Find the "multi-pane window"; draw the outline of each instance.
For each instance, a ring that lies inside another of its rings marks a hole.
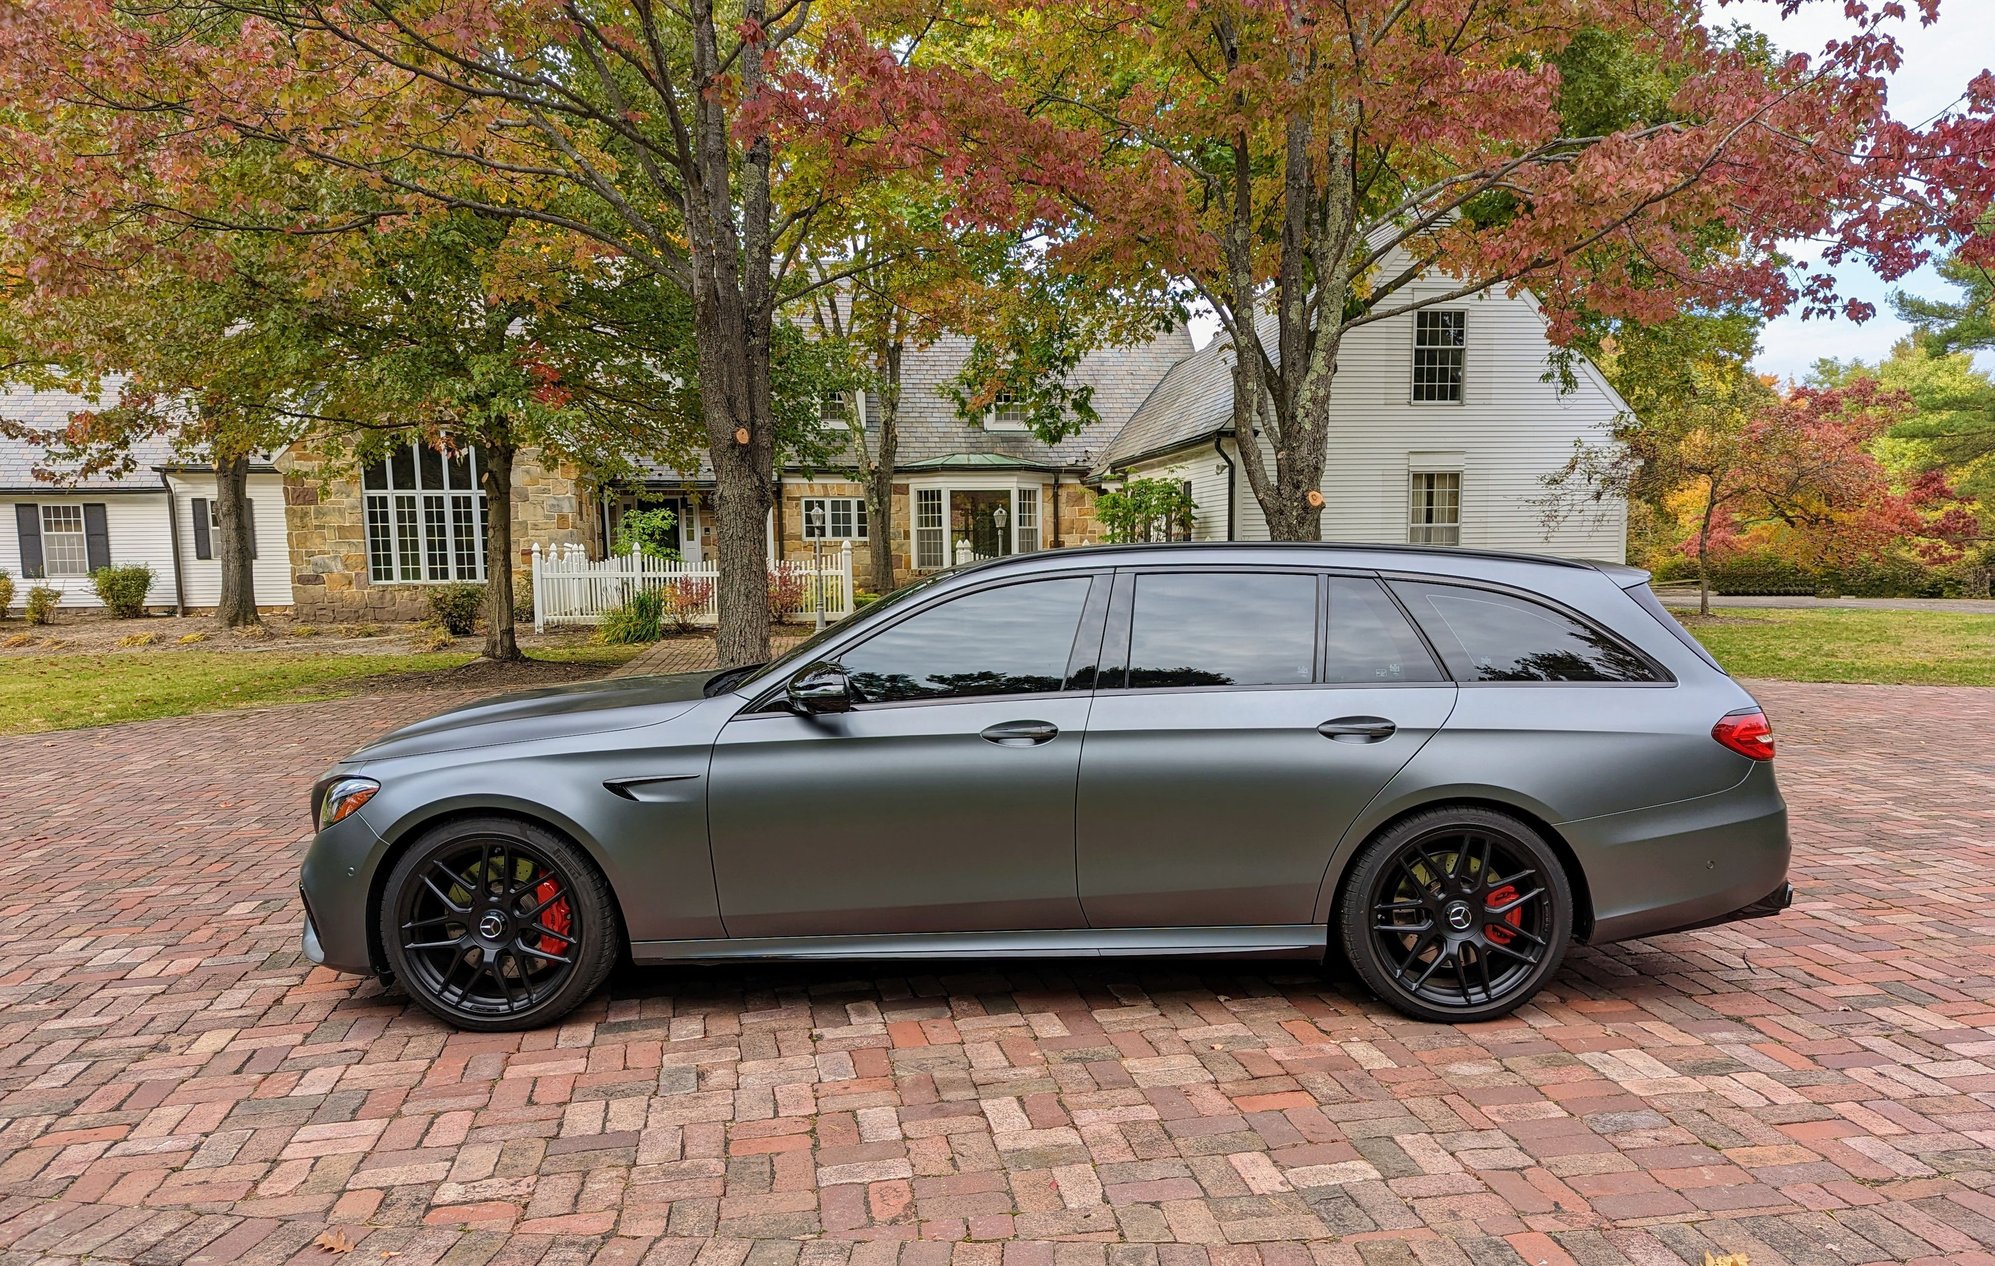
[[[994,398],[985,423],[987,429],[1013,431],[1027,430],[1029,413],[1025,401],[1013,393],[1001,391]]]
[[[917,569],[938,569],[947,565],[944,502],[942,489],[917,489],[915,495],[914,564]]]
[[[429,581],[482,581],[485,577],[484,554],[486,519],[485,497],[479,486],[475,449],[450,455],[414,442],[367,467],[362,478],[371,579],[377,583]]]
[[[863,393],[854,390],[828,393],[820,398],[820,421],[825,428],[848,429],[854,418],[863,418]]]
[[[1460,544],[1461,476],[1459,472],[1414,472],[1410,478],[1408,542],[1412,544],[1455,546]]]
[[[1040,548],[1040,495],[1037,487],[1025,487],[1018,490],[1015,497],[1016,511],[1014,526],[1014,551],[1020,553],[1037,552]]]
[[[866,502],[861,498],[810,497],[802,499],[803,539],[864,540],[867,536]]]
[[[1466,311],[1457,309],[1430,309],[1416,312],[1412,378],[1412,401],[1417,402],[1462,402],[1465,344]]]
[[[49,578],[82,577],[89,573],[87,543],[82,505],[44,505],[40,507],[44,574]]]

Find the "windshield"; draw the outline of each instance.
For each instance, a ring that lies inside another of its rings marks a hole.
[[[862,615],[869,616],[897,606],[958,569],[950,568],[922,576],[903,585],[864,607],[858,607],[849,615],[817,632],[784,655],[753,672],[752,676],[717,684],[722,676],[740,677],[741,669],[729,670],[708,683],[712,694],[729,688],[744,693],[755,693],[777,680],[786,678],[812,659],[817,648],[845,630],[845,626]]]

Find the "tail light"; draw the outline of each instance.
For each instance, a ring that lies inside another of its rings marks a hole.
[[[1755,760],[1771,760],[1775,754],[1775,742],[1770,724],[1762,711],[1755,707],[1732,712],[1721,718],[1712,729],[1712,737],[1725,747]]]

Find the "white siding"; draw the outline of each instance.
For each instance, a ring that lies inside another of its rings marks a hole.
[[[62,607],[102,607],[88,576],[37,580],[24,579],[15,507],[19,504],[104,504],[111,563],[115,565],[148,564],[155,574],[147,596],[150,606],[171,607],[174,601],[172,559],[166,492],[150,493],[114,492],[52,492],[48,494],[0,494],[0,567],[15,577],[15,607],[25,602],[28,589],[43,584],[63,591]]]
[[[1576,363],[1577,388],[1563,396],[1547,377],[1551,349],[1544,320],[1528,295],[1511,298],[1495,293],[1444,304],[1467,312],[1462,404],[1411,403],[1413,319],[1411,314],[1354,329],[1344,339],[1333,389],[1324,492],[1323,538],[1332,541],[1406,543],[1411,469],[1460,469],[1462,478],[1461,546],[1625,561],[1626,504],[1612,499],[1548,527],[1544,520],[1545,476],[1565,465],[1578,441],[1601,442],[1608,424],[1626,407],[1589,362]],[[1234,539],[1267,540],[1266,521],[1243,470],[1235,475]],[[1200,540],[1224,534],[1225,492],[1223,471],[1215,479],[1195,482]],[[1214,469],[1219,464],[1207,442],[1129,470],[1131,476]],[[1417,284],[1431,294],[1446,291],[1445,278]],[[1260,443],[1271,474],[1273,454],[1264,436]],[[1228,452],[1239,462],[1235,443],[1227,439]]]
[[[287,607],[293,604],[282,477],[273,473],[252,473],[247,479],[248,496],[253,506],[258,549],[253,569],[257,605],[265,607]],[[218,540],[215,544],[216,558],[197,559],[192,502],[198,498],[213,502],[217,482],[211,474],[176,473],[169,476],[174,492],[186,603],[191,608],[211,608],[219,603],[221,578]]]
[[[1192,534],[1193,540],[1223,540],[1227,534],[1227,473],[1225,463],[1208,443],[1201,448],[1182,451],[1165,461],[1153,462],[1130,467],[1126,473],[1129,479],[1160,479],[1176,482],[1189,482],[1195,506]]]

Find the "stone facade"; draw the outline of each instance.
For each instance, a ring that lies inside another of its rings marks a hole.
[[[302,620],[416,620],[429,616],[425,583],[377,583],[370,580],[363,495],[358,472],[349,467],[328,464],[325,455],[301,444],[292,446],[276,461],[284,482],[294,613]],[[581,469],[572,463],[544,464],[537,450],[527,449],[515,458],[512,494],[512,523],[518,573],[528,569],[532,544],[577,544],[595,553],[600,550],[593,491]]]
[[[1096,490],[1073,479],[1063,479],[1057,488],[1050,485],[1040,488],[1040,520],[1043,548],[1059,548],[1099,543],[1102,538],[1101,526],[1094,513]],[[827,497],[863,498],[863,486],[853,481],[821,479],[786,479],[781,488],[777,557],[798,558],[809,556],[812,543],[804,537],[803,504],[806,498]],[[895,481],[892,491],[892,541],[896,578],[903,583],[913,575],[912,538],[912,497],[909,482]],[[887,586],[872,574],[870,542],[853,541],[854,581],[857,588],[879,592]],[[833,539],[825,544],[835,550],[842,542]]]

